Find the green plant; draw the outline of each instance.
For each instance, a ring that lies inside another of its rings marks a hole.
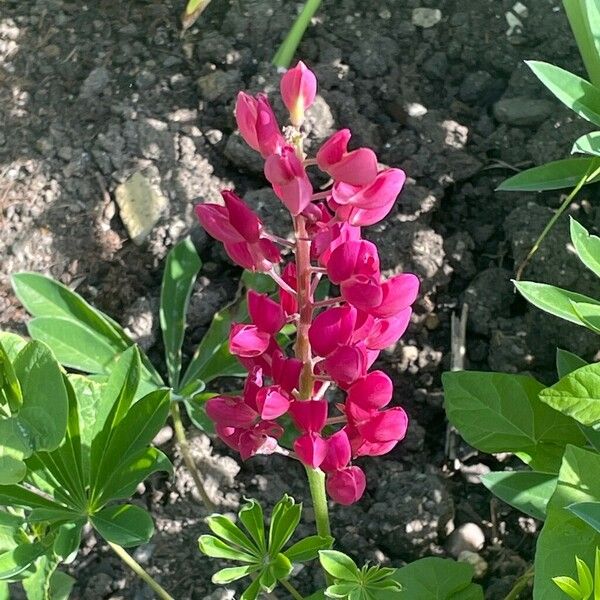
[[[580,116],[596,126],[600,126],[600,6],[596,0],[563,0],[563,4],[591,82],[549,63],[534,61],[526,62],[538,79],[564,104]],[[506,180],[497,189],[501,191],[544,191],[573,187],[572,191],[566,198],[540,235],[529,253],[517,270],[517,279],[520,279],[523,271],[558,218],[563,214],[582,187],[600,181],[600,133],[596,131],[585,135],[576,140],[570,152],[588,155],[583,157],[563,159],[528,169]]]
[[[514,452],[528,467],[518,471],[491,473],[482,477],[482,483],[501,499],[529,515],[544,521],[536,550],[534,597],[542,599],[557,594],[552,579],[563,575],[564,567],[576,555],[589,562],[593,559],[592,552],[600,543],[600,484],[596,476],[600,469],[600,363],[589,364],[572,353],[558,349],[557,354],[558,383],[546,387],[530,376],[475,372],[444,373],[443,380],[448,418],[469,444],[484,452]],[[549,313],[600,333],[600,301],[546,284],[531,282],[515,282],[517,289],[531,303]],[[571,239],[579,258],[595,275],[600,276],[600,238],[590,235],[577,221],[571,220]]]
[[[149,514],[138,506],[120,502],[130,498],[138,485],[156,471],[170,471],[170,463],[163,453],[149,445],[167,417],[169,404],[168,389],[159,389],[139,397],[137,393],[142,369],[137,348],[133,347],[123,353],[109,378],[103,384],[78,375],[65,374],[47,346],[39,341],[26,342],[2,333],[0,337],[0,428],[3,433],[0,439],[0,581],[9,582],[21,579],[30,599],[52,600],[68,597],[72,579],[55,569],[59,564],[73,559],[79,548],[83,527],[87,523],[121,555],[132,561],[122,548],[147,542],[153,533],[153,523]],[[155,590],[163,590],[156,582],[150,580]]]
[[[553,582],[568,596],[574,600],[588,600],[594,591],[594,600],[600,600],[600,549],[596,548],[594,576],[586,563],[576,556],[575,558],[577,574],[578,579],[576,580],[570,577],[562,576],[553,578]]]

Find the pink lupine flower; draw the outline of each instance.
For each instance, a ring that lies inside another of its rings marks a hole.
[[[260,294],[250,289],[247,296],[248,311],[252,321],[260,331],[273,335],[279,332],[285,323],[285,314],[279,303],[275,302],[265,294]]]
[[[333,500],[343,505],[349,505],[358,501],[362,496],[366,488],[366,478],[363,471],[358,466],[350,466],[329,474],[327,478],[326,485],[327,491]]]
[[[241,91],[237,98],[235,112],[236,119],[241,135],[248,145],[260,153],[265,158],[280,151],[285,142],[275,116],[266,96],[260,93],[256,99]]]
[[[328,447],[327,443],[318,433],[312,432],[307,432],[298,437],[294,443],[294,450],[302,462],[304,464],[312,468],[318,468],[322,463],[326,456]]]
[[[210,235],[223,243],[226,251],[232,260],[241,266],[249,270],[268,271],[281,260],[281,255],[277,247],[272,241],[262,238],[262,224],[260,220],[243,201],[232,192],[225,190],[222,194],[225,206],[208,203],[200,204],[195,207],[195,211],[201,224]]]
[[[274,191],[277,196],[294,216],[300,214],[311,202],[313,191],[310,181],[300,160],[292,147],[287,146],[282,149],[280,154],[272,154],[266,160],[264,170],[266,178],[272,185]]]
[[[377,246],[363,239],[361,227],[374,224],[389,214],[406,178],[403,171],[391,167],[378,171],[377,157],[369,148],[348,149],[351,133],[346,128],[329,137],[313,158],[304,156],[300,131],[291,132],[286,143],[266,96],[251,97],[241,92],[236,103],[236,117],[242,137],[265,158],[264,172],[276,195],[293,216],[295,235],[292,260],[279,269],[277,265],[282,259],[275,242],[287,248],[290,243],[264,231],[260,218],[233,192],[223,192],[224,206],[207,203],[196,208],[199,219],[210,235],[223,242],[227,254],[242,267],[267,273],[279,284],[279,299],[249,290],[246,300],[251,323],[234,323],[230,333],[230,350],[249,371],[242,396],[219,396],[208,401],[206,409],[219,437],[245,460],[254,455],[280,452],[298,459],[309,469],[320,469],[326,473],[326,490],[332,499],[344,505],[359,501],[366,488],[365,474],[353,461],[364,456],[379,456],[390,452],[406,434],[408,421],[404,408],[390,405],[393,395],[393,381],[381,370],[372,370],[381,350],[395,343],[408,328],[420,281],[408,272],[383,280]],[[280,90],[294,125],[299,126],[316,92],[316,77],[302,62],[283,77]],[[315,194],[305,168],[316,165],[333,180],[331,187]],[[325,276],[339,289],[339,295],[317,302],[315,298],[318,285]],[[287,322],[296,325],[296,343],[279,345],[283,337],[278,334]],[[327,398],[331,384],[340,388],[345,400],[332,405]],[[295,427],[282,436],[291,419]],[[279,444],[280,437],[287,447],[284,451]]]
[[[331,136],[320,148],[316,156],[317,163],[320,169],[328,173],[334,180],[356,186],[369,185],[377,175],[377,158],[374,152],[367,148],[361,148],[348,152],[347,148],[351,133],[349,129],[342,129]]]
[[[298,127],[303,123],[305,110],[311,106],[315,99],[317,87],[317,81],[313,72],[309,70],[301,60],[295,67],[288,70],[282,77],[280,84],[281,97],[290,114],[290,120],[294,126]]]
[[[261,418],[265,420],[274,420],[286,413],[289,409],[290,401],[288,397],[283,392],[282,388],[278,386],[268,386],[260,389],[256,395],[256,402]]]
[[[321,465],[322,469],[327,472],[334,471],[344,468],[349,464],[352,456],[350,441],[348,437],[346,429],[344,428],[327,438],[327,453]]]
[[[270,334],[260,330],[254,325],[233,324],[231,330],[229,340],[229,347],[232,354],[242,357],[254,357],[263,354],[269,346],[271,339]]]
[[[309,331],[309,338],[313,351],[319,356],[325,357],[331,354],[338,346],[347,344],[350,340],[353,333],[356,321],[356,309],[350,306],[346,305],[345,306],[330,308],[321,313],[314,319]]]
[[[310,401],[294,401],[290,407],[290,412],[295,423],[301,431],[308,432],[315,432],[319,433],[325,425],[328,413],[328,404],[326,400],[312,400]]]

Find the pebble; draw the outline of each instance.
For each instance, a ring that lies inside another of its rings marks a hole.
[[[412,16],[412,21],[413,25],[424,28],[431,28],[441,21],[442,15],[441,10],[432,8],[421,7],[413,9]]]
[[[548,100],[522,97],[500,99],[493,105],[493,112],[495,117],[499,122],[514,126],[522,127],[539,125],[549,117],[555,109],[555,103]]]
[[[102,92],[108,84],[110,80],[110,74],[107,68],[103,66],[101,66],[92,70],[82,84],[80,91],[80,98],[93,98]]]
[[[461,525],[452,532],[448,538],[445,545],[449,554],[455,558],[459,557],[461,553],[465,551],[476,552],[483,548],[485,541],[484,533],[478,525],[471,522],[469,522]]]
[[[155,446],[161,446],[165,444],[171,440],[173,436],[173,430],[168,424],[159,430],[159,431],[151,443]]]
[[[458,561],[466,563],[471,565],[474,569],[474,579],[482,579],[486,574],[488,570],[488,564],[485,559],[475,552],[464,550],[458,557]]]

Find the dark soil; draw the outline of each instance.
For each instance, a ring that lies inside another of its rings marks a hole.
[[[556,344],[589,357],[595,352],[594,339],[575,327],[539,314],[514,295],[509,278],[561,199],[559,193],[542,195],[495,193],[495,186],[518,169],[567,155],[573,140],[588,127],[552,100],[522,62],[540,58],[581,73],[582,69],[560,1],[524,0],[528,11],[520,29],[509,32],[506,13],[513,10],[513,0],[349,0],[325,3],[297,52],[319,75],[321,97],[312,110],[308,135],[313,148],[337,127],[350,126],[357,142],[376,148],[383,163],[403,168],[411,178],[392,215],[368,233],[380,246],[386,272],[414,271],[423,279],[423,289],[410,330],[396,347],[382,354],[381,363],[397,383],[396,402],[405,406],[412,418],[408,439],[384,459],[365,461],[369,483],[365,498],[353,508],[333,507],[333,524],[340,548],[359,558],[396,565],[427,555],[454,555],[486,536],[479,554],[488,564],[482,581],[490,599],[502,599],[532,558],[538,524],[491,499],[477,475],[512,463],[512,458],[483,456],[460,442],[449,460],[439,374],[449,366],[450,315],[466,300],[470,306],[466,368],[533,373],[551,382]],[[174,243],[190,232],[205,264],[192,301],[188,350],[201,338],[214,312],[234,295],[240,273],[195,223],[192,208],[198,200],[214,200],[222,188],[235,186],[280,234],[288,228],[262,177],[260,160],[236,136],[232,110],[238,89],[275,91],[278,77],[269,61],[301,3],[285,0],[214,0],[195,27],[181,37],[177,19],[184,0],[98,0],[88,3],[71,0],[0,0],[0,326],[23,333],[27,316],[10,291],[9,274],[27,269],[52,274],[120,321],[160,360],[156,306],[164,256]],[[192,485],[172,447],[168,428],[161,441],[176,459],[175,478],[151,480],[136,498],[156,516],[157,532],[151,543],[136,550],[136,556],[179,600],[234,597],[209,583],[216,565],[198,554],[196,539],[204,530],[205,511],[192,494]],[[286,491],[307,504],[305,532],[312,530],[310,504],[300,470],[281,459],[256,458],[242,465],[216,440],[212,450],[207,438],[190,429],[200,466],[207,472],[211,490],[223,511],[235,511],[244,496],[254,496],[270,507]],[[77,578],[75,599],[151,599],[151,595],[90,532],[72,571]],[[130,242],[114,200],[115,187],[139,170],[149,177],[168,199],[168,210],[141,247]],[[567,224],[564,218],[527,269],[526,277],[588,292],[592,285],[568,249]],[[586,190],[570,211],[589,228],[600,224],[593,190]],[[411,24],[414,7],[440,8],[442,21],[427,29]],[[307,568],[297,576],[302,590],[314,590],[318,583]],[[477,525],[470,537],[452,529],[468,523]]]

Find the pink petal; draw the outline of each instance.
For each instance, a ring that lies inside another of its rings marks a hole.
[[[340,346],[321,363],[324,369],[332,378],[338,384],[344,386],[350,385],[366,374],[366,356],[364,350],[356,346],[346,346]]]
[[[408,423],[408,418],[405,411],[400,406],[373,414],[369,421],[359,426],[359,431],[366,441],[377,443],[382,443],[402,440],[406,434]]]
[[[258,141],[256,130],[257,110],[257,100],[244,92],[239,92],[237,97],[235,109],[235,115],[238,128],[242,137],[250,147],[259,152],[260,147]]]
[[[249,373],[246,379],[243,394],[243,398],[245,403],[256,411],[259,411],[256,402],[256,395],[263,385],[263,369],[258,366],[254,366],[249,369]]]
[[[320,467],[326,472],[339,470],[347,466],[351,459],[351,445],[345,427],[328,438],[327,439],[327,453]]]
[[[379,277],[379,258],[376,246],[372,243],[365,240],[356,241],[352,240],[339,245],[332,253],[327,264],[327,269],[328,275],[332,283],[338,284],[346,280],[355,275],[363,275],[369,277]]]
[[[341,294],[344,299],[358,309],[371,312],[373,308],[381,304],[383,293],[378,277],[372,277],[364,275],[356,275],[340,283],[340,288]]]
[[[387,405],[391,400],[393,392],[393,384],[390,378],[382,371],[378,370],[369,373],[363,378],[355,382],[347,391],[347,401],[355,403],[365,409],[378,409]]]
[[[359,209],[371,210],[392,204],[395,200],[403,187],[406,177],[405,173],[399,169],[387,169],[378,173],[374,181],[368,185],[361,187],[359,191],[350,198],[347,203]]]
[[[376,319],[365,341],[368,348],[375,350],[381,350],[395,343],[404,333],[408,327],[413,310],[409,307],[400,312],[394,316],[387,319]]]
[[[259,240],[261,228],[261,222],[257,215],[233,192],[225,189],[221,194],[224,200],[228,212],[230,224],[237,230],[244,240],[250,243],[254,243]]]
[[[373,315],[382,318],[388,318],[394,316],[413,304],[417,297],[419,288],[419,280],[414,274],[406,273],[392,277],[381,284],[383,295],[381,304],[369,312]]]
[[[362,496],[366,487],[366,478],[363,471],[358,466],[351,466],[328,475],[326,484],[327,492],[333,500],[343,505],[349,505],[358,501]]]
[[[330,167],[339,162],[343,157],[347,150],[348,143],[351,137],[351,133],[349,129],[343,129],[336,132],[322,144],[316,155],[317,164],[322,171],[328,172]]]
[[[313,103],[316,95],[317,85],[317,80],[315,74],[300,60],[294,68],[288,70],[281,79],[280,88],[282,99],[285,105],[290,112],[291,120],[294,125],[299,126],[303,119],[305,110]]]
[[[259,330],[273,335],[279,332],[285,323],[285,315],[280,305],[265,294],[260,294],[253,290],[249,290],[247,294],[247,301],[249,314],[253,323],[257,326]]]
[[[256,108],[257,112],[256,121],[256,137],[260,152],[265,159],[273,154],[280,152],[285,144],[279,125],[267,98],[264,94],[257,95],[257,103]]]
[[[345,306],[330,308],[321,313],[314,319],[309,331],[309,339],[313,352],[317,355],[323,357],[327,356],[333,352],[339,345],[343,345],[349,342],[353,332],[356,320],[356,311],[352,306],[345,305]]]
[[[223,206],[206,202],[205,204],[199,204],[195,206],[195,211],[201,225],[209,235],[222,242],[236,243],[245,241],[243,237],[233,226],[230,222],[228,210]]]
[[[366,185],[371,183],[377,175],[377,158],[374,152],[367,148],[359,148],[347,154],[336,163],[329,167],[328,172],[336,181],[342,181],[352,185]]]
[[[287,412],[290,405],[290,401],[288,397],[282,393],[284,391],[278,386],[271,386],[260,389],[256,396],[256,402],[261,418],[265,420],[272,420],[281,416]]]
[[[299,387],[299,380],[303,365],[299,359],[293,357],[291,358],[285,357],[281,351],[274,354],[272,362],[272,377],[275,383],[281,387],[290,394]]]
[[[249,357],[255,357],[265,352],[270,344],[271,338],[267,333],[260,331],[255,325],[235,324],[232,326],[229,338],[229,344],[230,352],[236,356]]]
[[[298,312],[298,307],[296,298],[290,293],[280,289],[279,291],[280,303],[286,315],[291,315]],[[289,262],[282,271],[281,276],[284,282],[288,284],[292,289],[296,290],[297,286],[296,267],[295,262]]]
[[[312,432],[301,435],[294,443],[294,450],[303,464],[312,468],[318,468],[324,460],[328,448],[327,443],[323,440],[319,434]]]
[[[328,413],[328,404],[326,400],[317,400],[299,401],[295,400],[290,407],[290,411],[295,423],[301,431],[308,432],[320,432],[325,425]]]
[[[244,428],[252,426],[258,415],[252,408],[244,403],[243,399],[239,397],[217,396],[206,401],[206,412],[210,419],[220,426],[223,427]]]

